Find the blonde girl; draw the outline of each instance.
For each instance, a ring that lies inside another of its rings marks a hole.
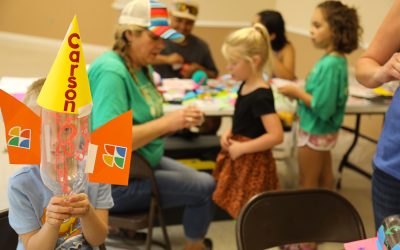
[[[237,217],[243,205],[253,196],[266,190],[273,190],[278,188],[278,179],[276,171],[275,161],[271,152],[272,147],[282,142],[283,138],[283,132],[280,120],[275,110],[273,94],[269,85],[263,78],[263,71],[269,60],[271,53],[269,34],[263,25],[257,23],[253,27],[245,28],[235,31],[226,38],[221,51],[228,62],[227,67],[234,79],[242,82],[238,92],[238,98],[235,105],[232,128],[226,131],[221,138],[221,145],[222,149],[217,158],[217,166],[213,174],[217,182],[216,190],[213,195],[213,200],[230,214],[233,218]]]

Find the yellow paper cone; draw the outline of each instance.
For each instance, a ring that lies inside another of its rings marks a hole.
[[[92,101],[84,56],[82,50],[82,44],[76,15],[72,21],[59,51],[37,100],[38,104],[44,108],[54,111],[59,112],[75,114],[79,114],[79,109],[92,103]]]

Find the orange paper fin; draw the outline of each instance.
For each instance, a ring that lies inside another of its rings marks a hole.
[[[91,134],[91,145],[89,148],[88,159],[86,168],[86,172],[88,172],[89,181],[92,182],[104,183],[118,185],[128,185],[132,147],[132,111],[128,111],[105,124]]]
[[[40,117],[35,114],[32,110],[12,96],[4,91],[0,89],[0,107],[2,116],[4,121],[6,142],[8,151],[10,164],[40,164],[40,136],[41,122]]]

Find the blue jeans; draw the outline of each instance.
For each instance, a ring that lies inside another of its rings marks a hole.
[[[194,170],[170,158],[163,157],[154,172],[160,194],[161,206],[165,208],[181,206],[185,206],[185,210],[183,216],[183,224],[186,238],[190,240],[199,240],[204,238],[206,234],[213,215],[213,203],[211,199],[212,194],[215,188],[215,183],[213,178],[210,174]],[[151,196],[151,185],[149,180],[135,180],[130,182],[128,186],[112,186],[112,194],[115,204],[111,211],[114,212],[125,212],[146,210],[149,208]]]
[[[396,214],[400,214],[400,180],[399,180],[377,168],[374,165],[374,170],[372,178],[372,197],[376,231],[380,226],[384,218],[388,216]]]

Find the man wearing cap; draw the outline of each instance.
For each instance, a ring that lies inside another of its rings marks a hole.
[[[191,78],[194,72],[198,70],[203,70],[207,74],[208,78],[214,78],[218,76],[218,71],[213,60],[210,50],[206,42],[191,33],[198,15],[198,5],[197,0],[174,0],[172,6],[170,21],[173,28],[185,36],[185,40],[181,43],[177,44],[172,42],[166,41],[165,48],[157,58],[154,63],[155,71],[159,73],[164,78]]]
[[[154,170],[155,177],[158,184],[162,208],[168,207],[185,206],[183,221],[185,236],[185,250],[202,250],[207,249],[204,243],[205,236],[212,217],[212,205],[211,196],[215,187],[214,179],[208,174],[196,171],[174,160],[164,156],[164,143],[163,136],[181,129],[199,125],[203,119],[203,114],[198,108],[190,107],[164,114],[162,108],[163,97],[157,90],[153,81],[153,70],[150,64],[164,47],[164,40],[181,41],[184,37],[168,25],[168,13],[165,5],[153,0],[132,0],[124,8],[119,18],[113,50],[105,53],[95,60],[91,65],[88,72],[93,102],[92,119],[92,128],[96,129],[122,113],[133,110],[133,119],[132,123],[133,143],[132,148],[148,160]],[[115,205],[110,211],[116,213],[125,213],[149,209],[151,194],[151,183],[132,179],[127,186],[112,186],[112,195]]]

